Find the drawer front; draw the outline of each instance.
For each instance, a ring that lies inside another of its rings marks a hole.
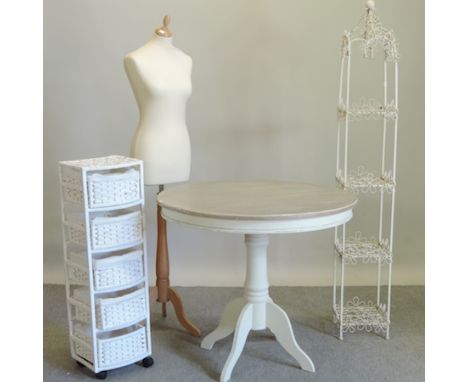
[[[148,351],[146,330],[145,326],[140,328],[126,335],[114,338],[98,340],[98,362],[100,368],[110,368],[125,364],[131,361],[135,361],[144,358]]]
[[[123,173],[95,174],[88,176],[88,186],[89,204],[90,208],[108,207],[135,202],[141,199],[140,181],[139,172],[135,170],[130,170]]]
[[[146,304],[147,306],[146,297],[146,293],[144,288],[132,293],[115,298],[109,299],[101,299],[100,303],[98,304],[97,315],[98,326],[102,329],[109,329],[131,323],[135,322],[137,320],[142,319],[147,315]]]
[[[138,242],[142,240],[143,234],[141,212],[136,214],[128,214],[128,217],[124,216],[108,217],[110,218],[93,220],[91,224],[92,228],[92,243],[94,249],[106,249]]]

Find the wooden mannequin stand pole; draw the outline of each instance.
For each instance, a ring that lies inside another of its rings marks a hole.
[[[157,240],[156,263],[156,275],[157,297],[157,302],[162,303],[162,313],[165,318],[167,316],[166,307],[166,303],[171,302],[173,305],[177,318],[183,327],[193,336],[200,336],[202,331],[189,321],[185,314],[181,298],[179,294],[170,286],[169,273],[169,264],[167,238],[167,231],[166,222],[161,213],[161,208],[158,204],[157,209]],[[159,185],[159,192],[164,191],[164,185]]]

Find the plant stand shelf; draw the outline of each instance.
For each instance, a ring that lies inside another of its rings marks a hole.
[[[352,233],[348,223],[335,229],[333,289],[333,301],[334,321],[338,326],[339,338],[343,340],[343,333],[352,333],[362,330],[369,332],[383,333],[385,338],[389,340],[392,266],[394,253],[393,248],[396,176],[397,139],[399,115],[398,102],[398,47],[393,31],[384,28],[375,13],[375,1],[367,0],[365,12],[359,25],[351,31],[345,31],[342,38],[339,94],[337,110],[338,125],[337,132],[337,153],[335,178],[337,187],[362,195],[367,194],[374,194],[380,199],[378,217],[373,228],[366,225],[366,229],[375,228],[377,237],[365,238],[358,229]],[[357,46],[365,60],[377,61],[375,53],[379,50],[383,52],[382,89],[378,99],[363,97],[351,103],[351,84],[369,82],[371,76],[351,81],[351,61]],[[345,302],[345,270],[347,265],[361,266],[365,264],[376,265],[376,295],[375,302],[362,302],[356,295],[351,301]],[[362,140],[365,129],[369,127],[381,131],[382,141],[374,143],[381,147],[381,159],[376,163],[380,170],[371,172],[363,166],[354,167],[355,162],[360,163],[365,156],[360,153],[359,160],[353,161],[349,135],[358,130],[356,134],[361,134],[358,139]],[[386,267],[386,304],[382,303],[382,298],[384,267]],[[362,207],[357,206],[357,214]],[[389,210],[386,214],[384,206]],[[350,162],[354,164],[351,169]]]
[[[346,239],[344,249],[341,242],[337,241],[335,244],[335,251],[342,259],[346,264],[351,264],[355,265],[361,262],[365,264],[372,263],[379,263],[380,265],[389,264],[392,262],[392,256],[388,244],[388,240],[379,241],[373,238],[369,239],[360,236],[362,235],[357,231],[355,236]]]
[[[335,304],[333,308],[334,312],[334,323],[342,325],[344,333],[354,333],[358,331],[375,332],[373,333],[382,334],[386,336],[390,323],[387,317],[387,313],[384,305],[378,305],[370,301],[366,302],[362,301],[357,297],[354,297],[353,300],[347,302],[343,308],[342,314],[340,314],[340,305]]]
[[[337,171],[336,179],[338,186],[349,191],[357,193],[376,193],[382,191],[390,193],[394,190],[395,183],[390,171],[386,172],[381,175],[377,175],[372,172],[365,170],[364,166],[360,166],[356,171],[352,172],[345,178],[340,170]]]

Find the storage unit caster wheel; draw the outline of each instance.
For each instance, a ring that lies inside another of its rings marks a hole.
[[[95,374],[96,378],[102,380],[106,379],[107,377],[107,371],[102,371],[100,372]]]
[[[76,361],[76,364],[81,368],[85,367],[85,365],[78,361]]]
[[[154,362],[153,358],[148,356],[149,357],[145,357],[142,361],[142,366],[146,368],[147,368],[151,367],[154,363]]]

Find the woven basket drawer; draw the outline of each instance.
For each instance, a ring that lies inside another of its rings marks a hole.
[[[116,206],[114,205],[125,204],[137,201],[141,198],[140,185],[140,179],[139,172],[133,169],[127,171],[122,173],[94,174],[88,176],[88,186],[89,204],[90,208]]]
[[[119,256],[115,256],[104,259],[94,260],[94,277],[95,289],[99,291],[111,288],[123,287],[134,284],[143,278],[144,274],[143,255],[143,251],[134,251],[125,255]]]
[[[104,291],[109,289],[124,288],[133,285],[142,279],[144,275],[143,252],[140,250],[130,252],[126,254],[93,260],[94,288],[97,291]],[[68,266],[70,280],[80,285],[87,285],[88,279],[88,273],[86,261],[86,256],[83,252],[78,254],[70,253],[70,262]]]
[[[146,328],[138,325],[137,329],[122,330],[120,334],[110,334],[106,337],[97,339],[97,354],[98,368],[103,369],[117,367],[124,364],[142,359],[147,355],[148,350],[147,341]],[[74,335],[90,346],[83,345],[77,341],[74,341],[75,351],[79,356],[91,362],[93,361],[93,354],[90,328],[83,325],[74,325]]]
[[[104,249],[134,243],[142,240],[143,235],[142,226],[142,216],[140,211],[135,211],[124,215],[95,217],[91,222],[91,240],[93,249]]]
[[[146,293],[144,288],[128,294],[113,298],[100,299],[98,303],[98,328],[106,329],[123,325],[145,317],[146,315]]]
[[[146,308],[146,293],[144,288],[138,290],[121,296],[106,298],[100,298],[96,299],[96,324],[99,329],[107,330],[133,323],[138,320],[143,319],[147,313]],[[80,321],[90,324],[91,318],[89,309],[76,304],[75,309],[75,318]],[[86,296],[87,289],[83,288],[82,292],[82,296],[77,297],[74,295],[75,298],[89,306],[89,297]]]
[[[140,180],[140,174],[136,169],[131,169],[124,172],[95,173],[88,176],[87,180],[88,186],[88,204],[90,208],[110,207],[135,202],[141,199]],[[68,170],[63,173],[62,184],[63,192],[65,200],[70,202],[79,203],[83,203],[83,189],[81,176],[81,172]]]

